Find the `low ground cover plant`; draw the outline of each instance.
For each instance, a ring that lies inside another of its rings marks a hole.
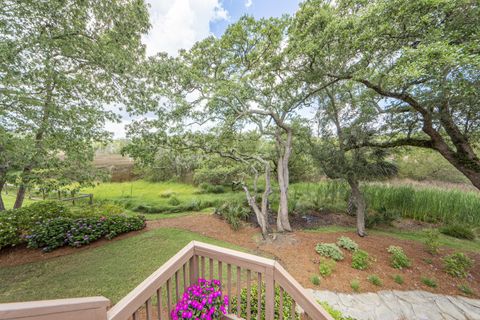
[[[350,282],[350,285],[353,291],[357,293],[360,292],[360,281],[357,279],[355,279]]]
[[[443,263],[445,272],[455,277],[462,278],[466,277],[469,271],[473,266],[473,260],[471,259],[463,253],[454,253],[443,258]]]
[[[351,263],[352,268],[359,270],[364,270],[368,268],[371,262],[371,259],[367,251],[362,250],[358,250],[353,253],[352,258],[352,265]]]
[[[349,251],[354,251],[358,250],[359,247],[357,243],[350,238],[345,236],[344,236],[337,238],[337,245],[340,247],[345,249]]]
[[[387,250],[391,255],[391,266],[397,269],[401,269],[410,267],[411,266],[411,262],[401,247],[397,246],[389,246]]]
[[[350,317],[346,317],[339,311],[330,306],[327,302],[323,301],[319,301],[319,302],[324,309],[332,316],[334,320],[356,320]]]
[[[436,280],[431,278],[426,277],[422,277],[421,279],[422,283],[428,286],[428,287],[435,288],[438,286]]]
[[[39,222],[31,229],[25,237],[29,248],[42,248],[43,251],[48,252],[60,247],[65,246],[79,247],[85,245],[102,238],[111,239],[122,233],[143,229],[145,226],[145,218],[142,216],[137,216],[131,217],[123,215],[115,215],[115,216],[95,218],[84,218],[76,219],[65,217],[59,217]]]
[[[312,275],[310,279],[311,283],[316,286],[320,285],[320,281],[321,283],[320,279],[318,275]]]
[[[473,295],[473,291],[469,285],[465,284],[460,284],[458,287],[459,291],[465,294],[466,295]]]
[[[339,261],[344,259],[344,255],[340,248],[335,244],[333,243],[318,243],[315,249],[317,253],[324,257],[331,258],[336,261]]]
[[[426,238],[425,241],[426,251],[431,254],[434,255],[438,254],[440,245],[439,239],[440,237],[440,232],[436,229],[429,229],[425,231]]]
[[[197,284],[191,285],[183,294],[181,300],[178,301],[175,307],[171,312],[171,317],[173,320],[188,319],[220,319],[227,311],[229,300],[228,296],[222,297],[221,284],[219,280],[211,280],[199,279]]]
[[[321,260],[319,264],[319,272],[322,277],[326,277],[331,275],[334,271],[336,266],[336,264],[335,260],[329,259],[324,259],[326,258],[322,259]]]
[[[401,285],[404,283],[404,278],[400,275],[396,274],[398,275],[394,275],[393,278],[394,282]]]
[[[374,285],[378,286],[382,286],[383,284],[382,280],[376,275],[369,275],[367,278],[368,281]]]

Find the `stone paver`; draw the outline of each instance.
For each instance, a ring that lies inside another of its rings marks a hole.
[[[330,304],[333,308],[342,312],[345,316],[349,316],[357,320],[480,320],[480,300],[436,294],[423,291],[401,291],[391,290],[374,293],[350,294],[338,293],[327,291],[320,291],[310,290],[315,298],[320,301],[325,301]]]

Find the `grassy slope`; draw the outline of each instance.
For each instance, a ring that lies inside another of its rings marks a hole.
[[[0,269],[0,302],[25,301],[30,300],[63,298],[102,295],[110,299],[114,304],[193,239],[226,247],[235,248],[231,245],[183,230],[162,228],[143,233],[137,236],[113,242],[91,250],[35,263]]]

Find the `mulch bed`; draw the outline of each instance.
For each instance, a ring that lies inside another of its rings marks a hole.
[[[258,229],[248,225],[244,226],[240,231],[234,231],[222,220],[213,215],[199,214],[153,221],[148,221],[146,230],[123,235],[110,241],[117,241],[156,228],[168,227],[184,229],[250,249],[254,253],[258,253],[278,260],[303,286],[323,290],[328,290],[342,292],[353,292],[349,284],[354,278],[360,281],[361,292],[372,292],[391,289],[400,290],[423,290],[439,293],[455,295],[461,294],[457,288],[458,284],[468,284],[478,296],[480,292],[480,253],[467,253],[476,261],[469,279],[457,279],[446,274],[442,269],[442,257],[454,251],[442,247],[440,255],[434,256],[427,253],[422,243],[414,241],[402,240],[380,235],[372,235],[362,238],[358,237],[354,232],[311,232],[307,230],[300,230],[290,233],[276,236],[275,240],[260,240]],[[337,238],[342,235],[349,236],[359,244],[360,248],[368,252],[376,260],[369,269],[362,271],[351,268],[351,254],[345,251],[345,260],[337,263],[335,272],[331,276],[321,280],[321,284],[317,286],[311,285],[310,278],[313,274],[318,274],[319,255],[315,251],[316,244],[320,242],[336,242]],[[0,250],[0,266],[10,266],[48,259],[92,249],[109,242],[102,240],[78,249],[68,247],[59,249],[49,253],[44,253],[39,250],[29,249],[21,247]],[[389,266],[390,256],[387,252],[388,245],[396,245],[402,247],[412,262],[412,267],[404,270],[397,270]],[[347,216],[337,217],[331,213],[322,215],[335,224],[350,226],[355,223]],[[367,277],[374,273],[383,280],[383,287],[374,286],[367,281]],[[438,284],[438,288],[430,288],[421,282],[422,277],[434,278]],[[402,286],[393,281],[392,275],[401,274],[406,281]],[[302,227],[301,223],[293,223],[295,228]]]

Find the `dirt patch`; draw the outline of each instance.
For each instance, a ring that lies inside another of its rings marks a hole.
[[[467,254],[476,261],[469,279],[458,279],[450,276],[443,272],[441,258],[453,250],[442,248],[439,255],[433,256],[425,252],[423,244],[415,241],[401,240],[380,235],[372,235],[362,238],[358,237],[354,232],[323,232],[297,231],[283,235],[277,235],[275,240],[261,240],[258,229],[248,225],[235,233],[225,222],[213,215],[195,214],[187,216],[152,221],[148,221],[146,229],[141,232],[164,227],[169,227],[183,229],[228,242],[250,249],[254,253],[260,254],[278,260],[300,283],[306,287],[342,292],[352,292],[350,282],[355,279],[360,280],[360,287],[362,292],[376,291],[388,289],[405,290],[414,290],[419,289],[439,293],[455,295],[461,294],[456,287],[460,284],[468,284],[476,293],[480,293],[480,252]],[[349,236],[357,242],[363,250],[367,251],[375,260],[373,264],[368,270],[362,271],[351,268],[351,253],[345,252],[345,260],[337,263],[335,272],[329,277],[322,279],[320,286],[313,286],[310,281],[311,276],[318,273],[319,256],[314,249],[318,242],[336,242],[337,238],[342,235]],[[52,258],[94,248],[109,242],[104,240],[82,248],[62,248],[50,253],[43,253],[39,250],[28,249],[23,247],[7,250],[3,250],[0,254],[0,266],[14,265]],[[389,245],[402,246],[412,263],[412,267],[404,270],[398,270],[390,267],[390,255],[386,252]],[[367,281],[367,277],[372,274],[377,274],[383,281],[383,287],[374,286]],[[434,278],[439,286],[435,289],[428,287],[421,282],[422,277]],[[402,275],[406,282],[402,285],[395,283],[391,277],[397,274]],[[124,235],[112,241],[116,241],[139,233],[139,232]]]

